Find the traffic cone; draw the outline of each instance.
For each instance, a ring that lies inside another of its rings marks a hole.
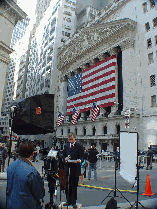
[[[145,191],[142,195],[148,196],[152,196],[156,193],[152,193],[152,191],[150,181],[149,175],[147,175],[147,179],[146,184]]]

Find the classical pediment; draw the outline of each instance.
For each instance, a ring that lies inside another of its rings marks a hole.
[[[86,27],[82,29],[77,33],[72,36],[59,50],[57,57],[58,57],[58,63],[57,68],[64,73],[68,70],[68,71],[73,69],[71,68],[76,68],[83,64],[87,63],[88,59],[92,59],[93,58],[99,54],[104,52],[123,43],[132,42],[134,39],[135,32],[136,26],[136,22],[130,19],[126,18],[124,19],[118,20],[105,23],[97,25],[93,25],[89,27]]]

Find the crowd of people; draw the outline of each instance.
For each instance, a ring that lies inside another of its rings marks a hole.
[[[31,141],[25,140],[19,144],[19,157],[15,162],[11,163],[7,170],[7,205],[9,209],[20,208],[39,208],[36,206],[40,206],[41,199],[45,196],[45,190],[43,176],[36,170],[31,161],[34,161],[34,157],[36,152],[36,161],[39,162],[39,155],[41,151],[40,147],[38,146],[35,147]],[[98,151],[94,145],[93,145],[87,150],[79,143],[76,141],[76,137],[74,133],[69,133],[68,141],[65,145],[62,155],[64,164],[64,170],[66,178],[66,188],[65,186],[66,202],[63,206],[67,206],[72,205],[74,209],[77,208],[77,189],[80,178],[82,185],[85,176],[86,178],[86,170],[88,166],[88,180],[91,180],[91,171],[94,171],[94,179],[97,180],[97,169]],[[47,155],[49,151],[53,152],[54,148],[53,147],[49,150],[43,150],[43,156]],[[148,157],[147,167],[153,168],[152,167],[151,161]],[[4,171],[6,155],[5,156],[2,165],[2,170]],[[6,146],[0,144],[0,151],[3,147],[3,154]],[[152,156],[152,152],[148,148],[148,156]],[[119,153],[117,153],[116,157],[119,158]]]

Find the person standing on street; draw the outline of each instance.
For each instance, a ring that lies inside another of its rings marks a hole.
[[[85,167],[84,167],[86,162],[85,159],[81,165],[81,176],[80,177],[81,183],[79,183],[83,185],[84,184],[83,181],[83,176],[85,171]]]
[[[35,209],[39,207],[40,207],[40,199],[44,198],[45,193],[44,182],[38,171],[36,169],[32,164],[31,161],[33,157],[34,151],[34,146],[32,142],[27,140],[22,142],[19,145],[19,157],[17,160],[10,164],[7,170],[7,186],[6,193],[7,205],[7,209]]]
[[[96,168],[97,156],[98,152],[94,145],[90,148],[92,149],[89,149],[88,154],[89,152],[88,156],[89,166],[88,176],[88,180],[92,179],[91,178],[91,170],[94,170],[94,179],[97,180],[97,173]]]
[[[39,156],[40,148],[38,144],[36,147],[37,154],[36,161],[37,163],[39,160]]]
[[[68,138],[68,142],[65,146],[63,152],[63,160],[65,163],[65,172],[68,180],[67,183],[65,193],[66,191],[66,197],[67,201],[64,205],[64,206],[71,205],[72,203],[73,208],[77,208],[76,202],[77,198],[77,189],[79,178],[79,177],[81,174],[81,164],[84,160],[84,151],[82,146],[77,142],[76,141],[76,137],[74,133],[70,133]],[[77,162],[69,163],[68,163],[68,160],[74,160]]]
[[[0,144],[0,173],[2,170],[2,154],[3,148],[1,142]]]
[[[5,167],[5,163],[7,156],[7,148],[5,147],[5,143],[2,143],[2,149],[3,147],[2,154],[2,172],[4,172]]]
[[[152,169],[152,163],[153,157],[153,153],[150,147],[148,147],[147,156],[147,165],[146,170],[148,170],[148,168]]]

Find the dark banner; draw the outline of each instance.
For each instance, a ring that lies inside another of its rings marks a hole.
[[[33,135],[50,133],[54,132],[54,95],[50,94],[45,94],[43,95],[38,95],[24,99],[24,100],[15,102],[14,105],[16,106],[16,110],[13,118],[12,129],[16,134],[21,135]]]

